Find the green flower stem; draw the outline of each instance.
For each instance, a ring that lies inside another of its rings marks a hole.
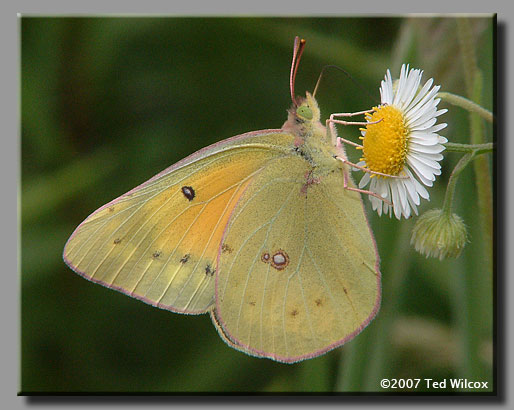
[[[479,210],[479,215],[484,236],[485,255],[489,262],[492,262],[493,222],[492,199],[492,192],[491,173],[488,158],[484,157],[480,157],[474,162],[475,180],[477,188],[477,195]],[[484,129],[482,119],[473,113],[470,113],[471,144],[481,144],[485,142]],[[481,73],[478,69],[476,72],[472,100],[480,102],[482,93],[482,77]]]
[[[458,321],[463,353],[460,363],[458,377],[462,377],[477,380],[484,378],[483,368],[479,359],[480,355],[479,336],[481,330],[479,324],[485,308],[484,302],[488,296],[484,295],[485,285],[484,279],[492,277],[492,203],[491,176],[487,157],[481,156],[474,161],[475,180],[477,189],[478,214],[483,235],[480,248],[484,252],[479,259],[481,263],[481,268],[474,267],[456,276],[461,279],[456,290],[456,299],[460,298],[460,304],[456,306],[457,314],[463,313]],[[477,61],[475,53],[475,43],[469,19],[457,19],[458,34],[461,51],[465,83],[468,97],[480,107],[482,95],[482,76],[477,66]],[[469,114],[470,122],[471,144],[478,145],[485,143],[483,121],[477,109],[471,109]],[[450,206],[455,184],[455,180],[459,173],[473,158],[475,154],[466,154],[456,166],[454,180],[449,182],[453,187],[447,188],[448,203],[445,207]]]
[[[491,287],[484,276],[484,272],[481,268],[481,261],[478,255],[473,258],[466,258],[460,263],[456,260],[448,260],[448,270],[454,275],[450,285],[452,292],[451,302],[453,306],[453,318],[455,325],[455,336],[459,347],[458,354],[458,368],[456,378],[467,378],[471,380],[492,380],[491,368],[484,363],[482,357],[483,341],[489,339],[485,336],[492,330],[484,328],[484,321],[491,322],[490,309],[492,302],[490,296],[484,293],[491,294]],[[479,251],[480,246],[474,249]]]
[[[353,341],[349,343],[342,348],[342,359],[339,365],[338,375],[336,380],[335,389],[336,392],[359,392],[363,391],[363,387],[366,370],[369,366],[369,351],[373,345],[373,341],[376,336],[376,332],[372,326],[357,336],[358,340]]]
[[[382,305],[377,316],[372,322],[356,339],[343,347],[344,359],[339,370],[338,379],[336,383],[336,391],[345,392],[381,392],[380,379],[386,377],[395,377],[391,370],[391,364],[393,348],[391,339],[394,322],[398,316],[400,295],[405,278],[408,273],[408,255],[403,251],[409,247],[409,233],[412,225],[408,223],[402,223],[399,227],[399,232],[389,242],[390,246],[383,250],[389,257],[383,261],[381,268],[383,281],[382,286]],[[383,238],[388,235],[384,231]]]
[[[469,18],[457,18],[457,31],[461,53],[463,72],[464,70],[464,77],[467,93],[470,98],[473,93],[473,87],[475,74],[477,67],[473,35],[471,28]]]
[[[392,62],[390,66],[392,72],[399,72],[401,67],[402,63],[408,59],[407,57],[415,46],[415,42],[414,27],[410,19],[406,19],[402,24],[399,31],[398,36],[396,40],[395,45],[392,56]]]
[[[448,152],[460,152],[466,154],[459,161],[452,172],[450,176],[445,196],[443,207],[443,211],[449,216],[451,213],[451,207],[455,190],[456,183],[459,175],[466,166],[478,155],[492,152],[494,148],[494,143],[473,144],[445,143],[445,147]]]
[[[494,149],[494,143],[475,144],[471,144],[449,143],[450,142],[443,144],[445,147],[447,152],[473,153],[474,155],[478,155],[486,153],[491,153]]]
[[[442,210],[445,215],[449,217],[451,215],[451,211],[456,184],[459,175],[462,171],[471,161],[475,155],[474,153],[468,153],[462,157],[457,164],[451,174],[449,180],[447,187],[444,201]]]
[[[493,113],[478,104],[464,97],[447,92],[439,92],[437,95],[438,97],[451,104],[462,108],[470,112],[475,113],[479,115],[488,122],[492,123],[494,119]]]
[[[383,273],[383,299],[381,311],[376,319],[375,334],[368,351],[364,354],[368,355],[368,362],[363,383],[363,391],[377,392],[383,391],[380,387],[380,380],[385,377],[390,378],[398,377],[394,370],[394,353],[397,352],[393,342],[394,326],[399,317],[401,294],[409,271],[411,252],[406,255],[405,250],[409,248],[410,233],[412,228],[412,224],[402,223],[398,231],[394,246],[388,253],[389,263],[384,265]]]

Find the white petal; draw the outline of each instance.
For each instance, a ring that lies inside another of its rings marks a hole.
[[[439,162],[445,157],[440,153],[422,153],[424,154],[416,153],[432,161]],[[438,164],[437,169],[441,168],[440,167]]]
[[[434,154],[439,153],[445,150],[444,146],[439,144],[429,145],[425,145],[419,144],[416,142],[409,141],[408,146],[408,148],[409,152],[413,152],[426,153]]]
[[[413,158],[422,163],[428,167],[431,168],[431,172],[434,172],[435,170],[439,170],[441,167],[439,163],[435,160],[428,154],[408,153],[410,157]],[[434,154],[436,155],[440,155],[442,160],[442,155],[440,154]]]
[[[430,171],[430,177],[426,177],[423,173],[419,168],[417,163],[413,165],[410,160],[410,158],[407,158],[407,162],[410,167],[413,171],[418,177],[425,186],[429,186],[429,187],[433,186],[433,181],[436,179]],[[419,164],[422,168],[425,167],[423,164]]]
[[[433,126],[432,128],[425,130],[425,132],[436,133],[445,128],[448,125],[445,123],[441,123]]]
[[[386,73],[385,80],[382,81],[380,90],[381,96],[381,102],[384,104],[392,104],[393,93],[392,86],[392,79],[391,74],[389,68]]]
[[[380,204],[380,208],[379,215],[381,214],[381,209],[382,207],[380,203],[382,202],[381,200],[373,196],[369,195],[368,197],[372,205],[372,209],[377,211]]]
[[[380,196],[386,199],[388,195],[387,188],[386,184],[384,183],[382,179],[376,178],[372,178],[371,181],[370,190],[376,193]]]
[[[402,182],[407,192],[407,197],[411,199],[416,205],[420,205],[420,198],[418,192],[417,192],[414,184],[413,181],[409,180],[402,180]]]
[[[398,195],[398,190],[394,188],[396,187],[391,186],[392,196],[392,200],[394,211],[394,213],[397,219],[400,219],[401,215],[401,210],[400,201]]]
[[[394,181],[398,194],[403,212],[406,217],[410,217],[409,205],[407,199],[407,194],[404,186],[401,181],[402,180],[396,179]]]
[[[430,128],[435,124],[437,120],[433,115],[429,115],[429,116],[424,117],[412,122],[408,123],[406,123],[407,127],[413,131],[423,131]]]
[[[393,206],[395,215],[397,219],[400,219],[403,214],[407,219],[410,215],[410,207],[407,198],[406,193],[403,186],[400,182],[400,180],[394,179],[389,181],[392,193],[393,201]]]
[[[383,179],[381,182],[380,188],[385,190],[388,193],[383,197],[386,199],[390,202],[393,203],[393,195],[392,191],[390,187],[389,180]],[[383,205],[384,213],[390,213],[390,212],[393,208],[393,207],[387,204],[383,201],[382,200]]]
[[[387,191],[387,187],[383,183],[383,181],[380,181],[374,177],[371,181],[370,191],[374,192],[381,196],[386,195]],[[370,202],[371,200],[373,210],[376,210],[380,216],[382,215],[383,207],[384,202],[378,198],[373,196],[369,196]]]
[[[395,94],[393,100],[392,104],[396,106],[398,106],[400,101],[401,93],[403,90],[406,77],[406,69],[405,65],[402,65],[400,73],[400,77],[398,81]]]
[[[422,75],[422,73],[418,70],[414,70],[413,69],[412,74],[410,77],[411,80],[409,94],[405,96],[404,104],[404,108],[405,108],[411,103],[417,92],[421,81]]]
[[[359,188],[361,189],[368,185],[368,184],[370,181],[370,174],[365,172],[361,179],[359,183]]]
[[[420,172],[423,176],[423,177],[431,181],[435,181],[434,172],[434,168],[431,166],[426,164],[413,156],[408,156],[407,158],[407,162],[416,173]]]
[[[409,169],[405,169],[406,173],[408,174],[416,192],[423,198],[425,199],[429,199],[429,194],[427,190],[415,179],[413,175]]]
[[[412,142],[422,145],[435,145],[439,144],[439,137],[437,134],[420,132],[417,132],[410,135],[409,136],[409,141]]]
[[[416,152],[409,152],[408,156],[409,155],[411,155],[420,161],[429,166],[430,166],[435,169],[440,169],[440,166],[439,161],[443,160],[443,155],[441,154],[420,153]]]
[[[409,105],[405,110],[408,111],[418,103],[426,94],[430,88],[433,82],[433,80],[431,77],[424,85],[418,93],[415,98]]]
[[[414,105],[410,107],[406,113],[406,118],[411,121],[417,118],[421,115],[426,111],[431,109],[435,109],[431,100],[434,97],[438,90],[438,88],[434,87],[420,100]]]
[[[434,96],[437,91],[434,87],[416,106],[415,106],[406,113],[405,115],[408,124],[413,123],[421,117],[430,110],[433,110],[435,114],[435,107],[430,106],[430,104],[427,104],[427,101]]]
[[[419,70],[412,69],[409,73],[406,80],[402,91],[398,90],[402,93],[399,100],[399,107],[403,110],[411,102],[415,95],[417,91],[418,86],[421,79],[420,72]]]
[[[418,214],[416,203],[415,205],[410,198],[409,196],[408,199],[408,200],[411,208],[414,212],[417,216]]]

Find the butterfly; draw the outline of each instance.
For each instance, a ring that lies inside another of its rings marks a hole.
[[[292,105],[287,120],[281,128],[250,132],[226,139],[198,151],[168,168],[132,190],[98,209],[76,228],[64,248],[64,260],[73,270],[87,279],[119,291],[157,307],[184,314],[209,314],[222,339],[231,346],[250,355],[291,363],[318,356],[347,342],[361,332],[375,316],[380,306],[381,280],[377,248],[365,214],[362,199],[349,174],[349,166],[340,160],[344,153],[327,127],[320,122],[320,110],[314,97],[307,92],[305,98],[294,97],[294,80],[305,41],[295,38],[290,78]]]

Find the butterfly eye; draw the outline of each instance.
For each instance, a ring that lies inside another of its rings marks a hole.
[[[299,116],[307,120],[311,120],[313,118],[313,114],[311,108],[305,105],[301,105],[303,106],[298,107],[296,112],[298,116]]]

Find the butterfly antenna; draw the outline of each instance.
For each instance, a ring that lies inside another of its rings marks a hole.
[[[297,35],[295,38],[294,45],[292,62],[290,74],[290,86],[291,98],[294,105],[297,106],[298,104],[296,100],[294,91],[295,81],[297,71],[302,54],[305,47],[306,39],[300,39]]]
[[[353,76],[347,72],[347,71],[340,67],[335,65],[327,65],[322,68],[322,69],[313,92],[313,97],[315,96],[323,75],[326,69],[330,68],[334,68],[342,72],[358,87],[371,98],[371,99],[380,103],[380,100],[375,97],[377,96],[373,96],[363,85],[353,78]]]
[[[322,77],[324,72],[327,67],[326,65],[325,67],[323,67],[321,71],[315,86],[314,90],[312,94],[313,97],[315,97],[318,88]]]

